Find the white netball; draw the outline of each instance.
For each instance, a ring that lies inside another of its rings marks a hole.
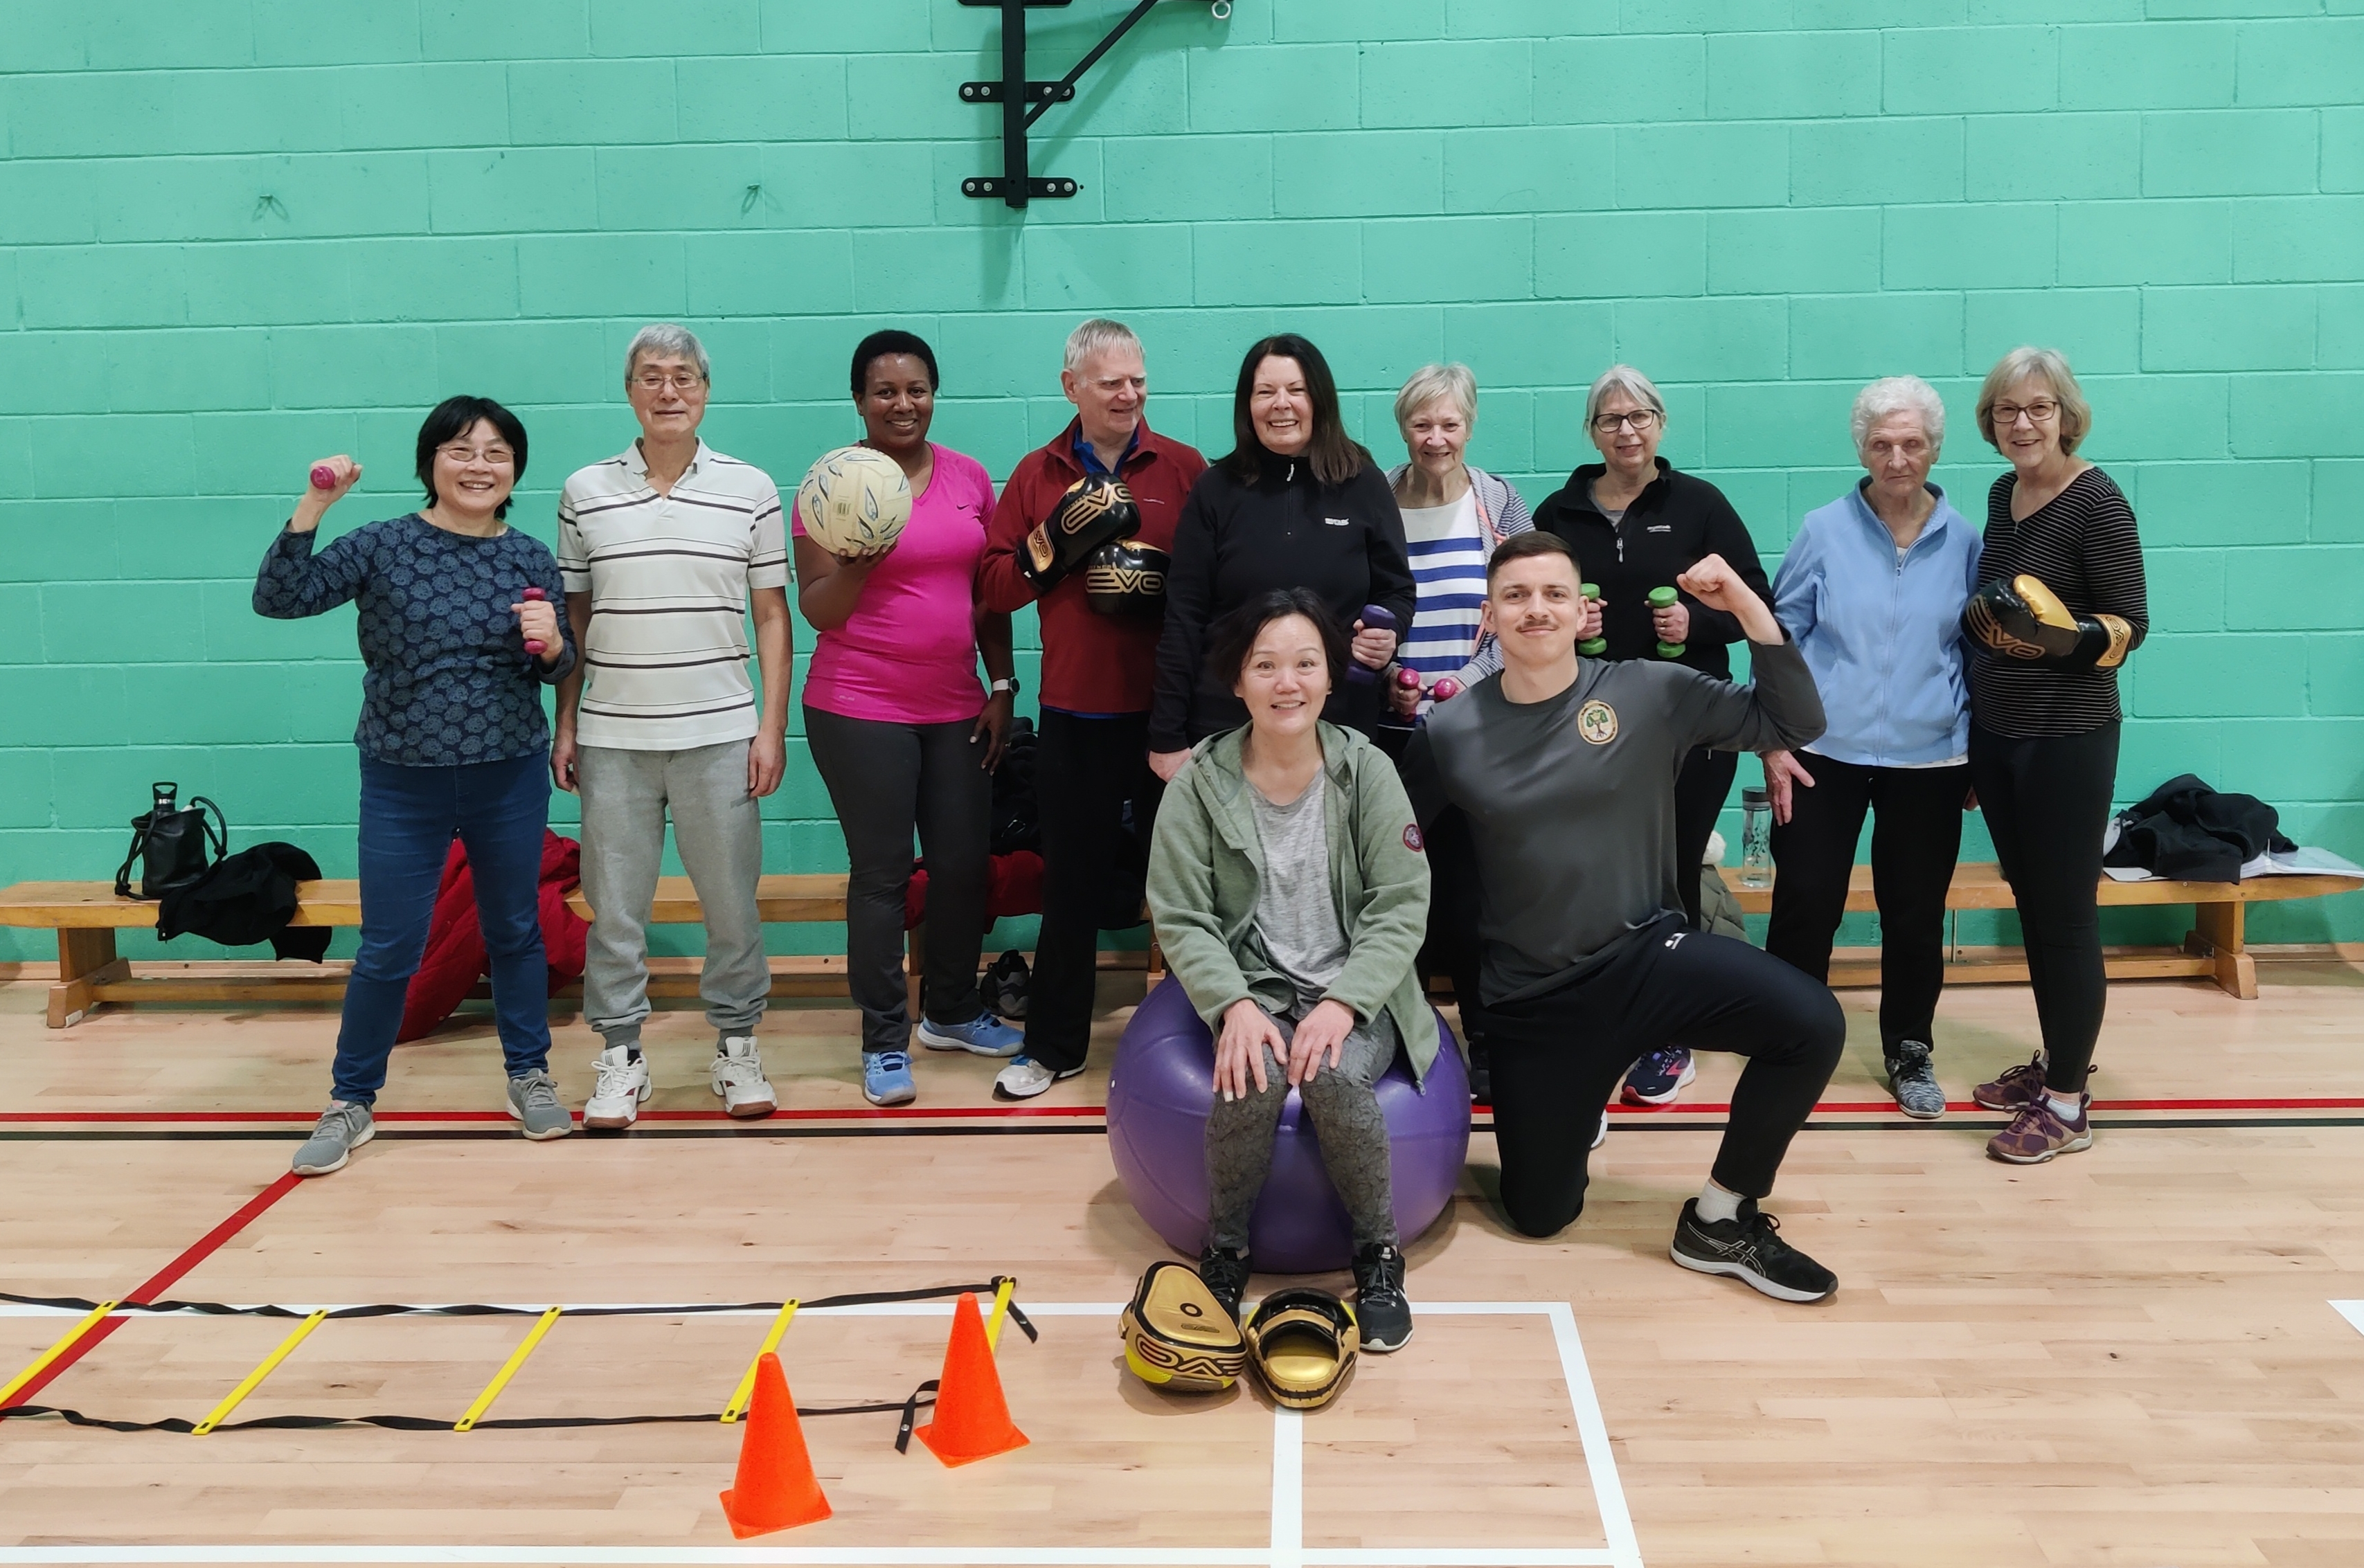
[[[797,507],[807,536],[834,554],[852,556],[878,552],[895,542],[910,518],[913,500],[908,478],[894,459],[870,448],[857,445],[831,450],[813,463],[797,492]]]

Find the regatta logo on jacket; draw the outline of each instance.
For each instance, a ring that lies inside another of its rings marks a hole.
[[[1327,525],[1334,527],[1346,527],[1350,525],[1351,519],[1344,517],[1325,517],[1324,520]]]

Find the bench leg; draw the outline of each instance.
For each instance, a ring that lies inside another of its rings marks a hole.
[[[50,1029],[62,1029],[78,1021],[95,1007],[96,986],[128,978],[128,963],[117,956],[113,929],[63,929],[59,931],[60,983],[50,989],[46,1021]]]
[[[2194,928],[2185,940],[2186,951],[2213,959],[2214,979],[2222,989],[2239,999],[2255,1000],[2258,995],[2254,958],[2245,949],[2246,904],[2238,900],[2198,905],[2194,908]]]

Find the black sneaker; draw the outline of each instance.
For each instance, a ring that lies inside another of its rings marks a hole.
[[[1251,1268],[1247,1256],[1210,1244],[1201,1254],[1198,1271],[1202,1281],[1218,1301],[1235,1321],[1239,1318],[1241,1304],[1249,1282]]]
[[[1490,1106],[1492,1103],[1489,1054],[1483,1040],[1473,1040],[1468,1042],[1467,1058],[1467,1076],[1473,1103]]]
[[[1885,1063],[1892,1094],[1903,1114],[1916,1119],[1936,1119],[1943,1117],[1946,1108],[1946,1097],[1934,1072],[1932,1045],[1919,1040],[1904,1040],[1884,1051]]]
[[[1402,1287],[1406,1266],[1400,1251],[1392,1245],[1375,1244],[1357,1250],[1352,1263],[1356,1287],[1355,1312],[1363,1351],[1386,1354],[1400,1348],[1410,1339],[1413,1327],[1411,1310]]]
[[[1740,1279],[1761,1293],[1779,1300],[1802,1303],[1821,1300],[1836,1290],[1836,1275],[1779,1238],[1777,1219],[1760,1211],[1754,1198],[1744,1198],[1735,1220],[1707,1223],[1698,1217],[1696,1198],[1686,1201],[1669,1251],[1672,1261],[1688,1270]]]

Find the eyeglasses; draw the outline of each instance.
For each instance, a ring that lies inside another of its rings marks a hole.
[[[668,386],[678,391],[688,391],[701,384],[704,378],[695,373],[686,372],[668,375],[644,372],[634,378],[640,387],[652,394],[664,390]]]
[[[1999,403],[1990,406],[1991,422],[1998,428],[2008,428],[2017,423],[2023,414],[2035,424],[2048,424],[2056,418],[2059,410],[2058,403],[2046,399],[2039,399],[2024,406]]]
[[[1630,425],[1636,434],[1645,433],[1655,427],[1660,417],[1656,410],[1645,408],[1623,414],[1601,414],[1591,419],[1591,429],[1602,435],[1611,435],[1622,425]]]
[[[1128,388],[1136,395],[1145,394],[1147,384],[1145,376],[1103,378],[1094,380],[1087,384],[1105,395],[1113,395]]]
[[[513,452],[506,447],[491,447],[479,450],[457,445],[447,445],[437,449],[439,457],[452,463],[464,465],[477,461],[491,466],[498,466],[510,463],[513,460]]]

